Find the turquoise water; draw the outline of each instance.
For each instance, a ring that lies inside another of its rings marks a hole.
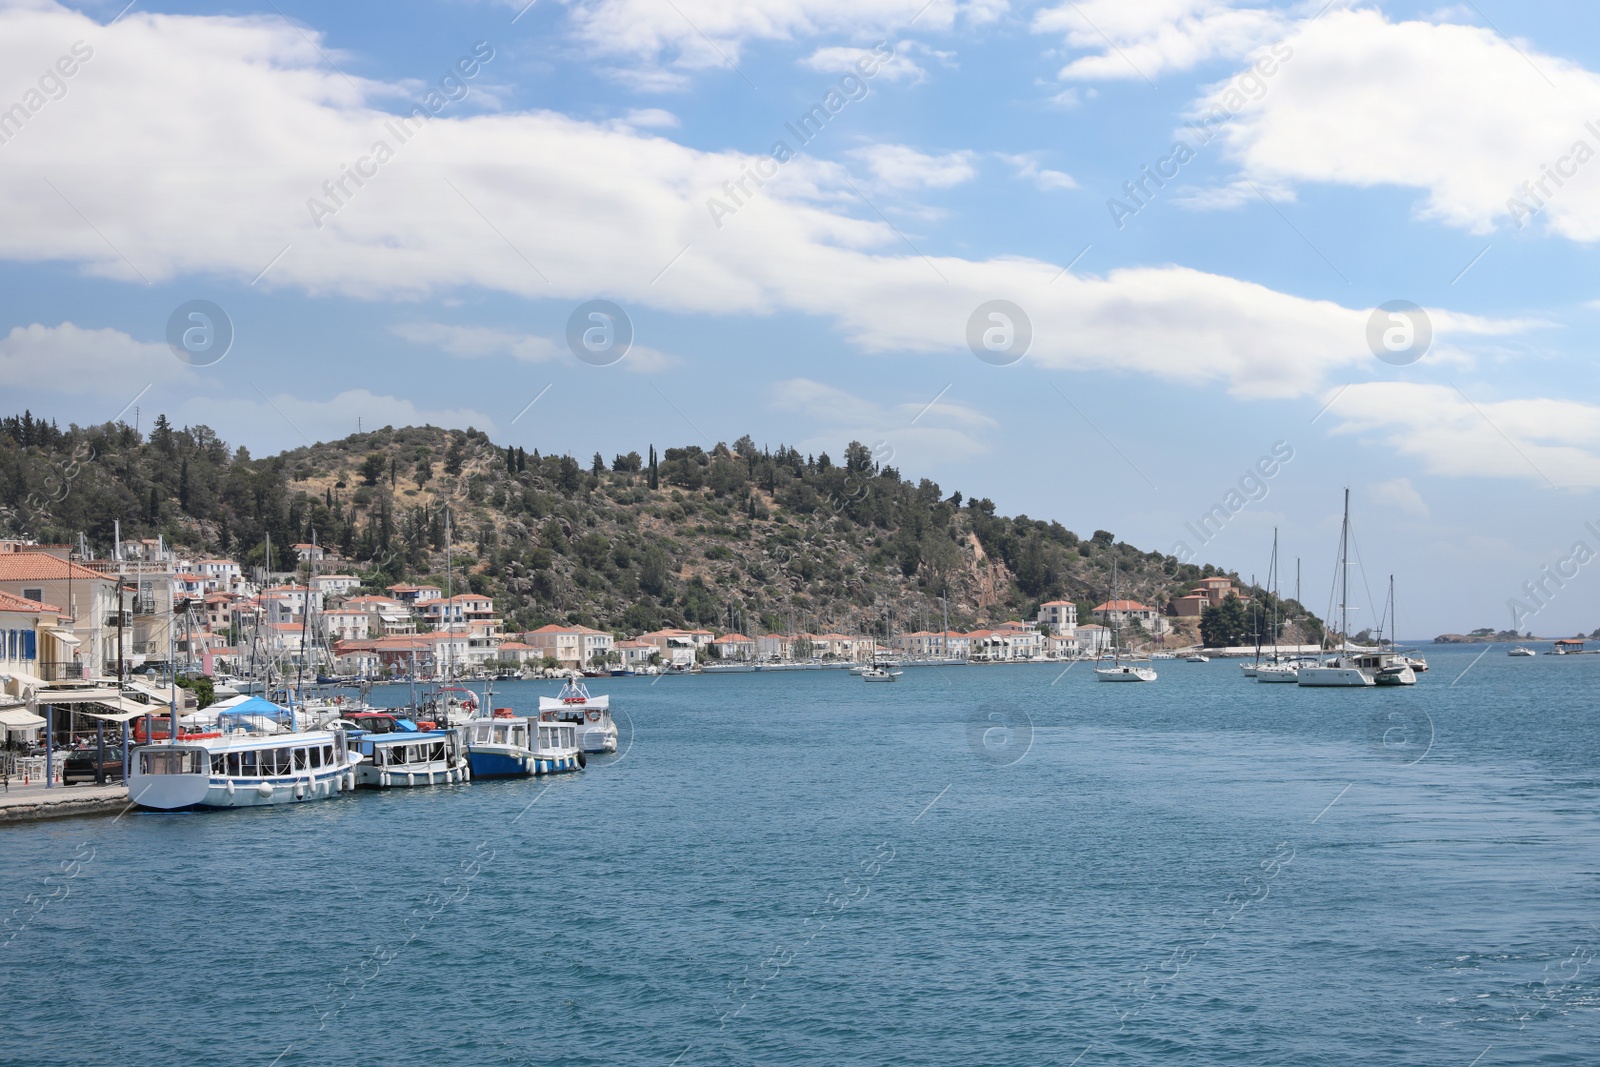
[[[0,1062],[8,1064],[801,1064],[1474,1064],[1587,1064],[1600,1061],[1597,688],[1600,657],[1512,660],[1495,648],[1426,648],[1432,667],[1414,690],[1305,690],[1242,680],[1235,662],[1160,662],[1157,684],[1097,685],[1083,666],[910,669],[895,685],[867,685],[840,672],[602,680],[623,725],[623,751],[571,776],[362,795],[292,808],[75,820],[0,829],[0,909],[17,909],[5,934]],[[494,702],[526,709],[555,683],[512,683]]]

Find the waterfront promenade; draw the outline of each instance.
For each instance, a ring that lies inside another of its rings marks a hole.
[[[127,787],[122,784],[95,785],[87,784],[46,788],[43,784],[21,785],[13,781],[8,791],[0,788],[0,824],[70,816],[110,814],[115,815],[128,806]]]

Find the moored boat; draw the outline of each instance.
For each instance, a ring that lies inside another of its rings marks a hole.
[[[616,752],[618,746],[619,731],[609,711],[609,695],[591,696],[583,682],[569,678],[555,698],[539,697],[539,719],[543,722],[565,722],[575,725],[578,745],[586,753]]]
[[[536,718],[517,716],[508,709],[496,709],[492,717],[469,720],[465,730],[470,773],[474,778],[521,777],[577,770],[586,765],[586,759],[578,743],[576,726],[572,723],[542,722]]]
[[[860,676],[864,682],[894,682],[903,672],[890,670],[885,667],[874,666],[861,671]]]
[[[338,729],[297,730],[294,711],[258,697],[250,697],[219,711],[215,735],[156,742],[133,749],[128,785],[129,799],[142,807],[160,811],[261,806],[324,799],[355,788],[355,769],[362,756],[349,750],[344,732]]]
[[[350,748],[362,756],[362,762],[356,768],[357,787],[379,789],[456,783],[468,780],[470,772],[461,735],[457,730],[432,728],[432,723],[420,724],[389,712],[368,711],[354,713],[340,722],[345,728]]]

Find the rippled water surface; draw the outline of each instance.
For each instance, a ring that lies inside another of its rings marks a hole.
[[[0,1061],[6,1064],[929,1064],[1592,1064],[1600,1061],[1599,657],[1509,659],[1496,648],[1427,648],[1432,667],[1414,690],[1310,690],[1245,681],[1234,662],[1160,662],[1157,684],[1097,685],[1085,667],[911,668],[895,685],[869,685],[839,672],[601,680],[623,722],[623,752],[560,778],[374,793],[281,809],[70,820],[0,829],[0,909],[15,911],[2,958]],[[512,683],[493,702],[526,709],[554,683]]]

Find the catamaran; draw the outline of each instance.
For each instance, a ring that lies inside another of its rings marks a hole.
[[[1297,683],[1303,687],[1369,687],[1378,684],[1379,675],[1384,676],[1384,685],[1409,685],[1415,682],[1415,673],[1391,651],[1351,649],[1348,636],[1348,555],[1350,535],[1349,506],[1349,488],[1344,492],[1344,513],[1342,522],[1338,568],[1338,586],[1341,642],[1339,652],[1318,665],[1303,667],[1297,671]]]
[[[541,722],[563,722],[575,724],[578,744],[583,751],[589,753],[617,752],[619,731],[609,711],[609,695],[591,696],[581,679],[568,679],[555,698],[540,696],[539,701],[539,718]]]
[[[1110,612],[1113,624],[1113,666],[1108,668],[1094,668],[1094,675],[1099,682],[1153,682],[1157,680],[1157,672],[1151,668],[1120,664],[1120,622],[1122,610],[1117,599],[1117,561],[1113,558],[1113,572],[1111,604]]]
[[[128,786],[130,800],[144,808],[167,811],[201,808],[233,808],[301,802],[328,798],[356,787],[356,768],[363,757],[349,749],[342,729],[299,730],[294,711],[259,697],[242,697],[216,707],[216,730],[171,741],[160,741],[133,749]]]

